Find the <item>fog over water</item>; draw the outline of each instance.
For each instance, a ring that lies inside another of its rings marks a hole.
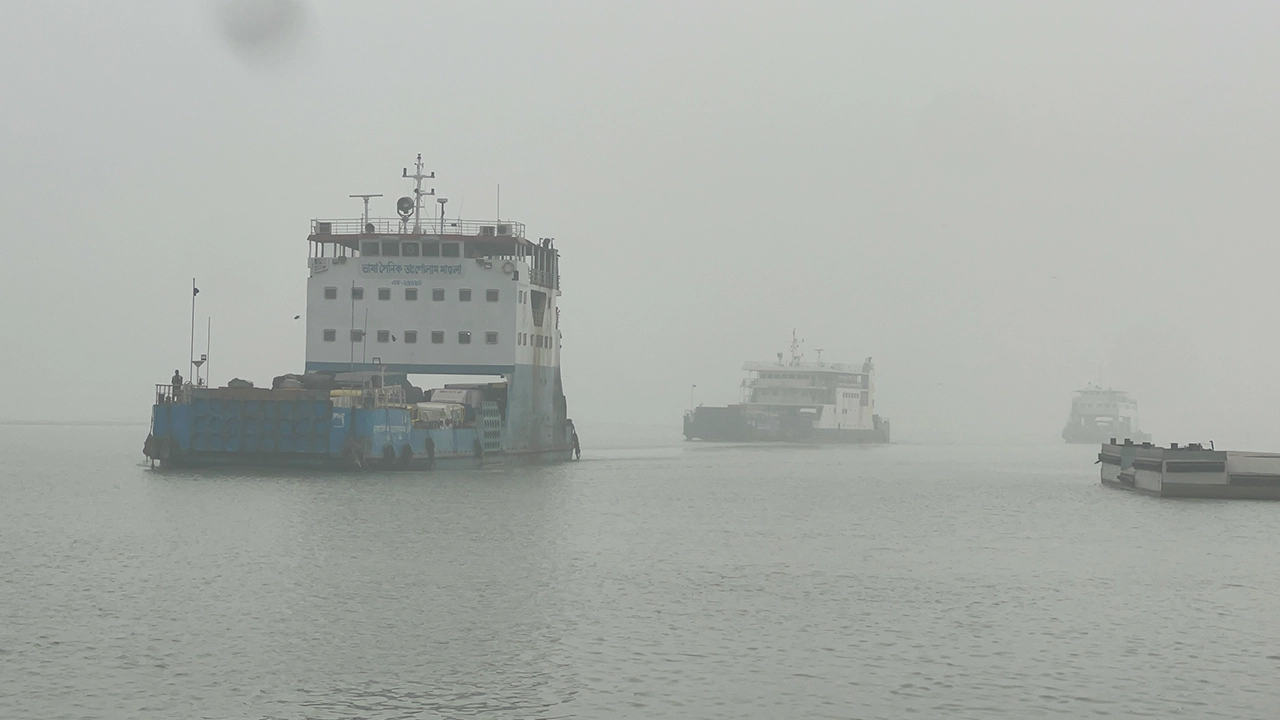
[[[1073,390],[1096,378],[1136,393],[1143,423],[1159,439],[1273,450],[1280,436],[1275,365],[1275,170],[1280,160],[1280,6],[1267,3],[671,3],[266,3],[261,6],[223,3],[6,3],[0,6],[0,209],[9,256],[0,266],[0,420],[146,420],[151,387],[187,364],[191,277],[199,277],[198,325],[213,316],[213,378],[265,380],[302,367],[306,236],[311,217],[359,216],[352,193],[384,193],[374,212],[388,216],[407,187],[399,172],[421,151],[452,216],[492,218],[501,184],[502,214],[555,241],[563,254],[563,364],[571,414],[585,430],[594,421],[677,425],[689,401],[734,402],[744,359],[772,359],[796,330],[827,359],[876,360],[880,406],[901,441],[1056,441]]]

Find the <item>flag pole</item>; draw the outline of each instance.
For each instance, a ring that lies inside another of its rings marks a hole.
[[[193,278],[192,282],[193,294],[192,292],[191,321],[190,346],[189,353],[189,367],[188,382],[191,382],[192,375],[194,374],[194,330],[195,302],[198,291],[195,278]]]

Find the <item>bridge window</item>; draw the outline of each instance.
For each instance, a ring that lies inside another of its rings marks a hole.
[[[441,288],[436,288],[432,290],[432,300],[438,302],[445,300],[445,290]]]
[[[431,340],[432,344],[444,344],[444,331],[431,331]]]
[[[323,342],[336,342],[336,329],[324,329],[323,334]]]
[[[485,332],[485,341],[487,345],[494,345],[498,344],[498,332]]]
[[[472,290],[464,288],[459,290],[459,301],[463,302],[467,302],[471,301],[471,296]]]
[[[455,258],[460,257],[459,244],[457,243],[442,243],[441,254],[444,257],[448,257]]]
[[[403,334],[405,344],[417,344],[417,332],[410,330],[405,330]]]
[[[364,331],[357,329],[352,329],[350,332],[351,343],[358,343],[364,341]]]
[[[499,302],[499,290],[495,289],[486,290],[486,300],[489,302]]]
[[[390,288],[378,288],[378,299],[381,301],[389,301],[391,297],[391,293]]]
[[[424,242],[422,245],[422,256],[427,257],[440,257],[440,242]]]
[[[377,330],[377,341],[380,343],[386,343],[390,342],[390,332],[387,330]]]
[[[324,300],[336,300],[337,296],[337,287],[324,287]]]
[[[397,257],[400,255],[400,241],[385,241],[382,243],[381,250],[382,256]]]
[[[405,288],[405,299],[408,301],[416,301],[418,298],[418,288]]]
[[[458,334],[458,344],[471,344],[471,331],[460,331]]]
[[[419,256],[419,243],[407,241],[402,243],[401,248],[401,255],[408,257],[415,257]]]
[[[353,300],[363,300],[364,294],[364,287],[353,286],[351,292],[351,296]]]
[[[380,256],[380,244],[376,241],[366,241],[361,243],[361,256]]]

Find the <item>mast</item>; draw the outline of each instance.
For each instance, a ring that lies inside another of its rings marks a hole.
[[[421,153],[418,153],[415,164],[415,173],[411,175],[407,173],[407,168],[402,171],[402,177],[415,179],[414,194],[415,203],[414,214],[414,233],[421,233],[421,223],[422,197],[427,196],[434,196],[435,192],[434,187],[427,191],[422,191],[422,180],[435,178],[434,171],[429,174],[422,174],[423,165]]]
[[[801,343],[797,338],[795,329],[793,327],[793,337],[790,345],[791,355],[791,366],[795,366],[799,364],[803,356],[803,355],[799,350]]]

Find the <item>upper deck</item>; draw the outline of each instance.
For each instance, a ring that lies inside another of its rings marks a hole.
[[[311,258],[375,258],[380,262],[415,262],[421,259],[499,259],[524,261],[529,269],[529,283],[559,291],[558,251],[550,241],[533,242],[525,238],[525,224],[511,221],[489,220],[436,219],[415,224],[412,219],[392,218],[369,218],[365,219],[313,219],[308,239]]]

